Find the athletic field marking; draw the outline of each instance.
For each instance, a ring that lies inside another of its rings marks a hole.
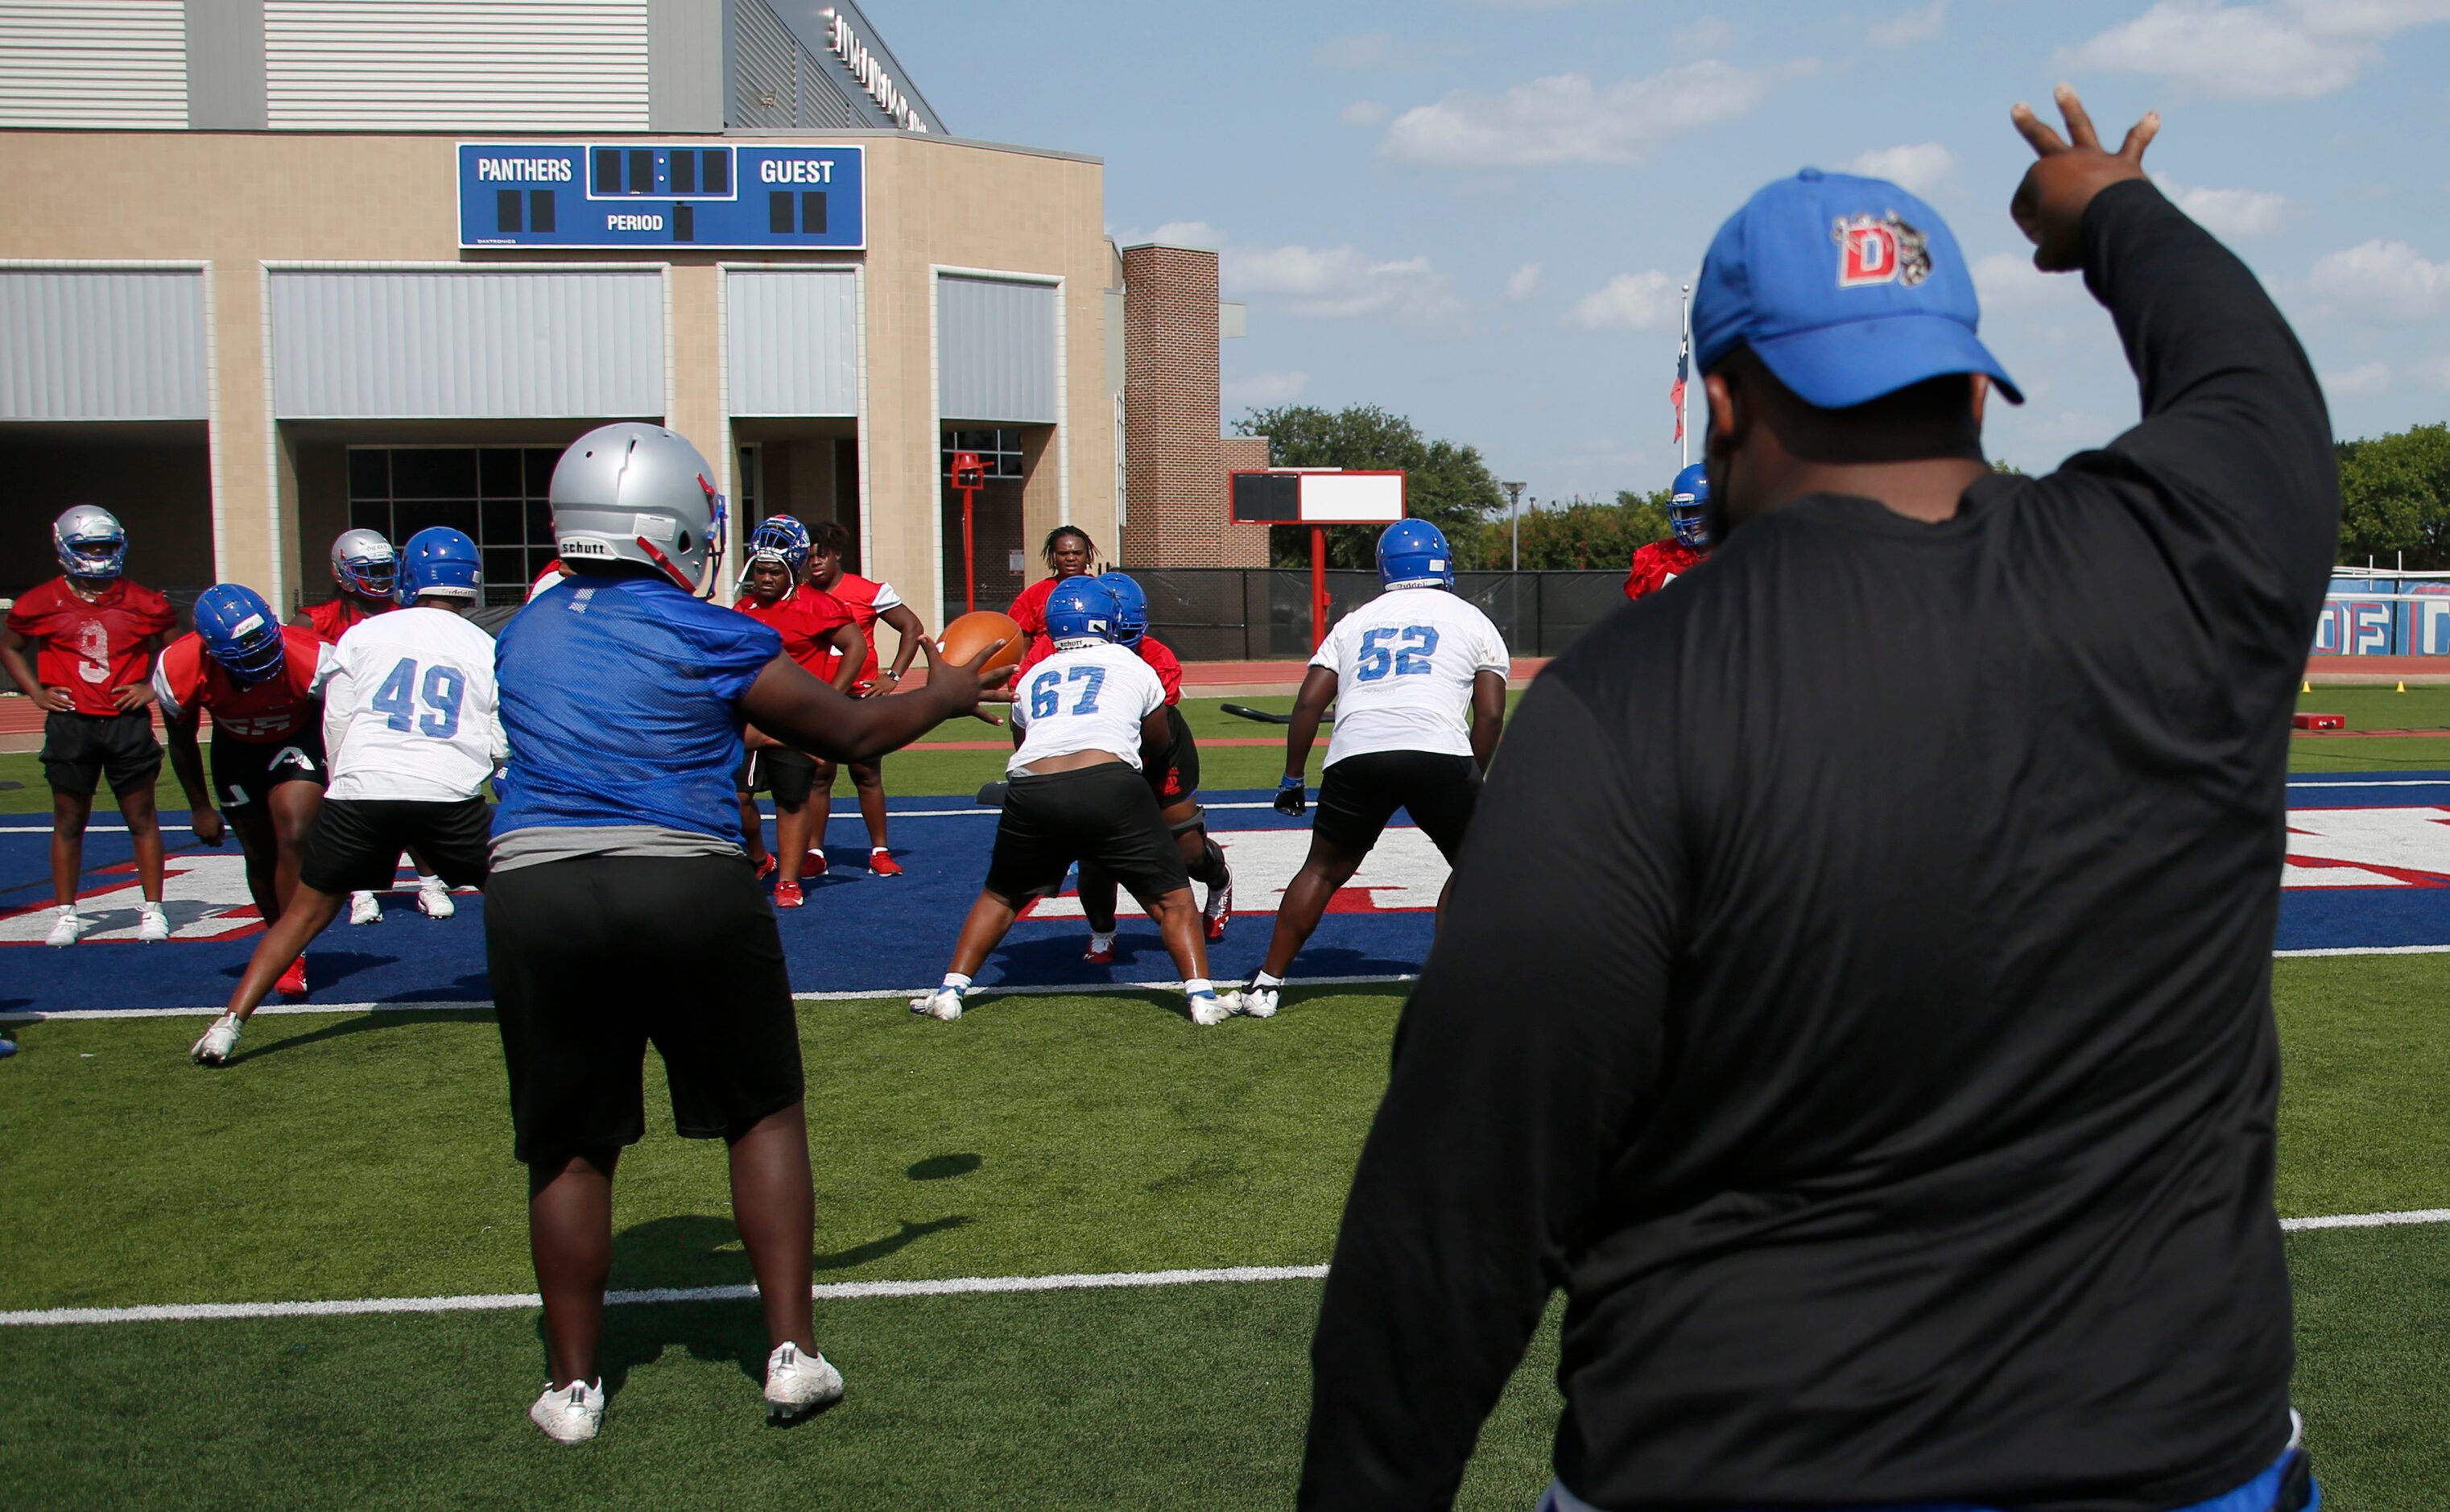
[[[999,808],[972,804],[966,806],[934,809],[888,810],[888,819],[988,816],[1000,814]],[[1260,809],[1273,807],[1273,800],[1205,803],[1202,807],[1212,810]],[[0,834],[49,836],[52,832],[49,824],[0,825]],[[126,826],[93,824],[88,825],[88,834],[124,834],[128,832]],[[860,816],[854,812],[831,815],[829,824],[861,824]],[[163,830],[192,833],[192,824],[165,822],[160,826]],[[2450,780],[2438,785],[2450,786]],[[2437,785],[2431,783],[2415,785]]]
[[[541,1307],[540,1297],[533,1292],[455,1296],[383,1298],[325,1301],[53,1308],[0,1312],[0,1328],[143,1322],[181,1322],[530,1309]],[[1236,1267],[1126,1272],[826,1283],[811,1288],[816,1300],[894,1298],[1256,1283],[1324,1278],[1329,1267],[1320,1266]],[[620,1306],[753,1299],[758,1293],[751,1284],[701,1288],[616,1290],[607,1294],[608,1305]]]
[[[2352,779],[2288,781],[2289,787],[2385,787],[2407,786],[2450,786],[2450,779]]]
[[[318,1301],[74,1308],[0,1311],[0,1328],[126,1323],[189,1322],[531,1309],[542,1305],[535,1293],[497,1293],[451,1296],[377,1298]],[[811,1288],[815,1300],[850,1300],[1260,1283],[1325,1278],[1328,1265],[1252,1266],[1123,1272],[826,1283]],[[2450,1209],[2283,1218],[2283,1231],[2344,1230],[2450,1223]],[[607,1294],[609,1306],[749,1300],[758,1295],[753,1285],[618,1290]]]
[[[2380,955],[2408,955],[2450,953],[2450,945],[2427,944],[2368,947],[2314,947],[2274,951],[2275,958],[2289,959]]]

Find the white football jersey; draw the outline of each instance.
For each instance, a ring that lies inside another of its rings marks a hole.
[[[1007,765],[1008,774],[1038,760],[1089,750],[1112,751],[1137,769],[1140,766],[1141,726],[1148,714],[1164,704],[1164,692],[1157,676],[1133,649],[1102,643],[1083,649],[1059,650],[1024,673],[1015,688],[1010,718],[1014,727],[1024,730],[1024,740]]]
[[[1433,588],[1392,590],[1344,616],[1331,631],[1310,664],[1335,672],[1337,683],[1333,727],[1325,765],[1331,766],[1350,756],[1394,750],[1469,755],[1469,710],[1474,683],[1481,670],[1507,676],[1510,666],[1507,650],[1494,625],[1480,609],[1450,591]]]
[[[494,639],[457,612],[431,608],[409,608],[365,619],[348,630],[333,649],[332,670],[323,688],[325,747],[332,776],[326,795],[340,800],[462,801],[476,796],[507,748],[499,719]]]

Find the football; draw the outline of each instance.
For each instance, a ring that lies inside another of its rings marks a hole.
[[[1027,647],[1028,637],[1009,615],[992,611],[980,611],[959,616],[946,625],[937,643],[940,655],[954,664],[965,663],[993,642],[1001,640],[1002,644],[980,669],[982,676],[1018,664]]]

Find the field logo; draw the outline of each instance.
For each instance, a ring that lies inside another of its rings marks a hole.
[[[1867,214],[1836,220],[1832,238],[1841,249],[1838,281],[1842,288],[1898,282],[1912,288],[1926,280],[1933,269],[1926,235],[1903,221],[1892,209],[1876,220]]]

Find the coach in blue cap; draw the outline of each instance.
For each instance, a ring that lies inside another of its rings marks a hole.
[[[2278,1060],[2268,982],[2282,865],[2287,721],[2336,542],[2338,493],[2324,399],[2289,328],[2246,267],[2160,195],[2140,167],[2152,116],[2108,152],[2065,87],[2066,141],[2020,106],[2015,124],[2038,153],[2011,207],[2045,271],[2078,271],[2115,322],[2139,382],[2143,421],[2041,478],[1993,474],[1979,447],[1985,405],[2018,392],[1981,339],[1966,259],[1932,208],[1889,183],[1807,171],[1754,195],[1712,242],[1692,312],[1710,403],[1705,455],[1722,544],[1678,590],[1618,610],[1535,682],[1493,768],[1351,1192],[1321,1308],[1301,1504],[1321,1509],[1442,1507],[1554,1289],[1566,1293],[1550,1507],[2288,1512],[2319,1502],[2290,1407],[2291,1305],[2272,1192]]]

